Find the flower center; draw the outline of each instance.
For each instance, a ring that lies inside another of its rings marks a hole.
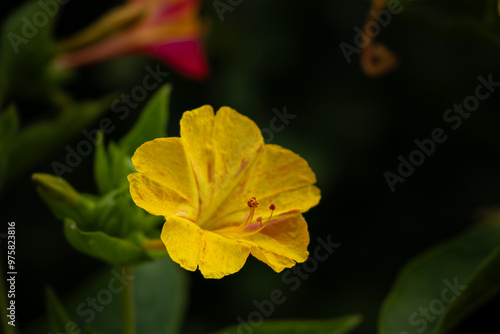
[[[257,217],[256,220],[259,225],[258,227],[250,230],[246,230],[252,222],[256,209],[259,205],[259,203],[255,197],[251,197],[247,202],[248,207],[250,208],[250,212],[245,220],[239,225],[234,227],[224,228],[217,231],[219,233],[235,237],[242,237],[252,235],[257,233],[264,229],[271,220],[275,209],[276,208],[275,204],[271,204],[269,208],[272,212],[266,222],[263,222],[263,217]]]

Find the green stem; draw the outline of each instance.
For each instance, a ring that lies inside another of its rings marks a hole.
[[[133,291],[133,286],[130,280],[122,292],[123,296],[122,303],[123,329],[123,334],[135,334],[135,316],[134,312]],[[132,274],[132,266],[126,266],[125,269],[126,275],[131,276]]]
[[[7,294],[5,284],[5,280],[6,280],[3,273],[4,270],[2,265],[2,261],[0,261],[0,307],[2,310],[6,310],[8,306]],[[9,334],[17,334],[16,327],[8,324],[8,320],[9,320],[3,312],[2,314],[2,319],[1,321],[4,329],[4,333]]]

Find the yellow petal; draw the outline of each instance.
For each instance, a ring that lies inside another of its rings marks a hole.
[[[309,235],[306,222],[301,214],[293,214],[284,216],[280,219],[272,221],[259,233],[243,238],[243,240],[250,242],[254,245],[251,252],[253,256],[266,263],[277,272],[281,272],[283,269],[292,267],[296,263],[304,262],[308,257],[307,247],[309,243]]]
[[[177,263],[187,270],[194,271],[197,269],[199,262],[199,254],[201,253],[202,245],[202,235],[203,231],[193,222],[186,219],[174,216],[167,217],[161,233],[161,238],[166,247],[170,257]]]
[[[203,248],[200,257],[199,269],[205,278],[221,278],[225,276],[239,271],[245,263],[251,251],[251,246],[246,243],[234,239],[230,239],[213,232],[208,231],[204,231],[203,238]]]
[[[318,203],[321,197],[319,189],[313,185],[316,181],[315,175],[305,160],[298,155],[277,145],[268,144],[248,175],[228,198],[233,204],[228,203],[221,207],[220,217],[224,217],[223,225],[241,221],[248,213],[248,208],[244,204],[249,197],[256,197],[260,204],[255,213],[255,217],[261,216],[266,219],[270,214],[269,206],[275,203],[276,209],[273,216],[295,212],[305,212]],[[234,203],[238,201],[240,206],[236,207]]]
[[[260,130],[254,122],[247,117],[242,115],[230,108],[223,107],[218,110],[215,119],[213,141],[216,153],[215,157],[214,180],[216,184],[215,192],[212,204],[212,208],[219,210],[219,206],[224,203],[229,199],[232,203],[231,194],[233,191],[247,176],[248,172],[253,166],[264,146],[264,142]]]
[[[197,185],[187,154],[180,138],[160,138],[145,143],[138,148],[131,159],[138,173],[130,174],[128,178],[130,183],[130,192],[135,203],[140,207],[153,214],[167,216],[173,214],[195,220],[198,214],[199,205]]]
[[[228,107],[223,107],[218,110],[215,118],[213,144],[216,149],[216,157],[215,179],[221,183],[218,183],[219,188],[227,190],[233,188],[234,184],[233,180],[242,174],[248,168],[255,159],[259,151],[264,145],[263,139],[260,130],[254,122],[245,116]]]
[[[289,150],[277,145],[266,145],[263,156],[258,162],[248,179],[247,191],[246,196],[253,192],[261,204],[256,213],[257,216],[261,215],[265,216],[269,214],[269,205],[274,203],[276,207],[274,215],[286,214],[292,211],[301,212],[305,212],[318,203],[321,197],[319,189],[313,185],[316,181],[316,176],[306,161],[300,156]]]
[[[252,247],[248,244],[234,239],[230,239],[209,231],[204,230],[192,222],[186,219],[174,216],[167,217],[162,231],[161,238],[165,245],[172,260],[180,264],[183,268],[193,271],[198,267],[205,278],[220,278],[238,271],[243,267]]]
[[[185,112],[180,122],[181,129],[180,130],[182,141],[193,165],[198,180],[201,181],[200,188],[211,180],[213,169],[213,148],[212,141],[213,125],[215,116],[211,106],[204,106],[197,109]]]
[[[246,176],[247,172],[255,161],[264,144],[262,136],[259,129],[253,121],[230,108],[226,107],[220,108],[215,116],[211,107],[205,106],[185,113],[181,121],[181,136],[194,167],[200,189],[201,209],[197,223],[206,229],[212,229],[219,221],[211,218],[218,214],[220,207],[229,198],[234,188],[238,186]],[[241,205],[238,201],[233,203]]]

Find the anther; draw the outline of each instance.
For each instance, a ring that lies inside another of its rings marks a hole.
[[[251,197],[247,202],[247,205],[251,208],[255,208],[259,206],[259,202],[257,201],[255,197]]]
[[[255,212],[255,209],[258,207],[259,203],[256,199],[255,197],[251,197],[247,202],[248,207],[250,207],[250,212],[249,214],[243,223],[239,226],[237,228],[238,231],[241,231],[248,227],[252,220]]]

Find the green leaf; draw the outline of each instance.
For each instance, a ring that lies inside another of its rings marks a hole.
[[[80,230],[77,226],[75,222],[70,219],[65,219],[64,224],[64,230],[66,237],[72,246],[83,253],[95,257],[112,264],[127,264],[147,260],[149,259],[147,252],[138,245],[127,240],[110,236],[105,233],[100,231],[92,232],[85,232]]]
[[[42,159],[48,157],[54,150],[70,140],[79,132],[86,131],[90,133],[96,129],[89,127],[97,117],[109,107],[110,98],[106,97],[98,101],[87,102],[68,106],[62,113],[52,120],[47,120],[38,122],[21,130],[12,142],[10,148],[8,175],[11,182],[21,175],[26,172]],[[93,140],[86,137],[69,148],[78,154],[80,163],[85,157],[78,153],[78,144],[85,141],[92,150],[94,146]],[[78,166],[67,166],[71,171]],[[68,156],[68,149],[66,153]]]
[[[56,54],[56,45],[52,37],[55,15],[48,15],[39,4],[37,0],[33,0],[24,5],[10,15],[1,29],[0,42],[0,106],[7,97],[22,100],[45,100],[50,99],[60,83],[68,74],[61,70],[54,68],[53,61]],[[60,9],[59,3],[55,6]]]
[[[235,334],[244,332],[259,334],[342,334],[351,332],[354,329],[361,323],[362,319],[361,315],[349,315],[341,317],[324,320],[291,320],[265,321],[261,324],[257,326],[251,326],[248,322],[242,323],[237,326],[227,328],[212,334]]]
[[[111,181],[110,176],[112,172],[109,161],[104,142],[104,137],[101,131],[97,135],[97,141],[96,150],[94,158],[94,176],[98,190],[100,194],[104,194],[114,188]]]
[[[153,228],[157,227],[162,220],[160,217],[155,216],[148,214],[143,210],[135,205],[130,195],[128,187],[122,187],[121,189],[117,189],[109,192],[98,199],[91,219],[87,222],[77,222],[79,227],[84,228],[89,231],[100,230],[112,236],[121,237],[125,237],[134,232],[147,232]]]
[[[122,308],[121,304],[124,285],[129,283],[133,285],[133,292],[134,308],[136,316],[136,333],[173,334],[178,334],[183,321],[187,303],[188,285],[186,272],[177,264],[173,262],[169,257],[141,264],[133,268],[132,279],[124,274],[121,268],[113,269],[96,275],[81,287],[77,289],[67,308],[72,311],[73,317],[81,326],[90,325],[100,333],[111,334],[122,334]],[[87,298],[96,298],[97,311],[87,304]],[[110,296],[109,300],[106,296]]]
[[[166,132],[168,113],[168,102],[170,97],[171,87],[170,85],[165,85],[161,87],[149,101],[142,112],[138,121],[128,134],[122,138],[119,144],[131,157],[136,149],[145,142],[157,138],[166,136]]]
[[[49,193],[47,192],[45,187],[39,186],[38,185],[37,190],[39,195],[44,202],[58,219],[64,220],[64,219],[68,218],[75,221],[79,221],[79,222],[88,220],[88,216],[85,215],[87,211],[89,215],[92,210],[87,208],[92,206],[92,201],[86,201],[84,196],[80,195],[79,202],[71,205],[66,201],[61,201],[55,198]]]
[[[500,246],[492,254],[481,263],[474,275],[467,284],[467,289],[460,294],[454,302],[449,305],[441,317],[435,333],[444,333],[455,326],[458,322],[466,317],[470,313],[486,302],[500,292]]]
[[[126,187],[128,188],[128,183],[127,176],[131,173],[136,172],[131,160],[131,156],[122,148],[111,141],[109,144],[107,152],[103,144],[99,144],[97,147],[94,163],[94,173],[99,193],[104,194],[114,190]]]
[[[170,258],[167,257],[162,259],[146,263],[136,268],[134,272],[137,278],[134,282],[134,295],[135,301],[134,306],[137,312],[137,333],[149,333],[176,334],[180,332],[187,303],[187,276],[185,271],[178,264],[173,262]]]
[[[117,145],[113,142],[110,142],[108,148],[109,152],[109,156],[112,173],[110,176],[114,188],[127,187],[128,189],[128,183],[127,176],[131,173],[136,172],[131,160],[131,155],[127,153],[124,149]]]
[[[19,126],[19,119],[17,111],[15,106],[13,105],[7,108],[4,112],[0,113],[0,150],[3,150],[7,146],[7,142],[17,133]]]
[[[132,129],[121,139],[118,145],[111,141],[107,149],[99,138],[94,163],[94,172],[99,192],[103,194],[123,186],[128,186],[127,175],[136,171],[131,160],[131,158],[137,148],[145,142],[160,137],[164,137],[166,133],[168,110],[168,101],[170,96],[171,88],[169,85],[164,85],[155,94],[144,108],[139,118]]]
[[[147,250],[140,247],[148,238],[157,239],[159,234],[158,226],[164,219],[148,214],[133,202],[127,186],[111,191],[101,197],[88,194],[78,194],[64,179],[48,174],[34,174],[33,179],[38,185],[37,189],[41,198],[51,210],[57,218],[65,221],[65,232],[69,242],[80,251],[108,262],[127,264],[166,256],[166,251]]]
[[[81,197],[79,193],[66,181],[62,178],[54,176],[50,174],[38,173],[32,174],[32,180],[38,185],[40,190],[45,194],[56,201],[73,208],[79,208],[81,201]]]
[[[426,252],[407,264],[402,271],[382,307],[379,317],[379,333],[383,334],[404,333],[443,333],[473,310],[479,306],[498,291],[499,274],[498,269],[498,247],[500,243],[500,224],[486,224],[471,229],[465,233]],[[458,319],[454,317],[461,315]]]
[[[76,323],[72,321],[61,302],[60,302],[52,288],[48,287],[46,290],[46,305],[48,317],[50,328],[53,332],[58,333],[75,334],[79,334],[80,332],[77,327]]]
[[[146,105],[134,126],[120,141],[117,146],[114,142],[110,142],[107,151],[101,139],[98,143],[94,163],[94,172],[99,192],[103,194],[126,185],[128,185],[127,176],[135,171],[131,158],[137,148],[145,142],[160,137],[166,137],[166,131],[168,112],[168,105],[171,89],[170,85],[163,85],[156,93]]]
[[[47,174],[34,174],[33,178],[39,185],[37,189],[40,196],[56,217],[64,221],[64,228],[66,236],[71,245],[83,253],[93,256],[110,263],[127,264],[166,256],[166,252],[147,250],[139,246],[149,238],[157,239],[159,234],[158,225],[164,219],[148,214],[133,203],[128,188],[117,189],[99,197],[88,194],[79,194],[63,179]]]

